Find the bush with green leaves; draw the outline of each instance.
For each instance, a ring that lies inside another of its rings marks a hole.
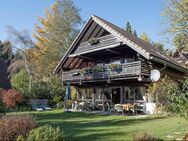
[[[168,111],[172,108],[169,100],[170,91],[171,87],[176,87],[177,83],[168,77],[166,76],[162,78],[158,81],[158,82],[150,84],[148,87],[147,91],[148,95],[148,97],[151,97],[153,101],[154,102],[156,103],[158,108],[160,109],[161,108],[166,111]]]
[[[188,78],[185,79],[181,81],[175,81],[167,77],[163,77],[159,82],[151,84],[148,89],[148,93],[156,100],[153,102],[156,102],[158,106],[161,106],[165,108],[162,108],[169,112],[176,113],[188,120],[188,82]]]
[[[52,100],[54,99],[57,103],[58,99],[57,98],[63,99],[65,92],[65,88],[62,86],[60,77],[59,77],[55,75],[50,75],[47,80],[43,81],[40,79],[33,78],[31,88],[29,92],[29,78],[27,73],[25,70],[21,70],[20,72],[16,74],[11,77],[11,84],[13,88],[19,91],[23,94],[23,98],[26,99],[45,99]]]
[[[57,103],[57,108],[62,109],[60,108],[71,109],[72,107],[72,101],[71,100],[68,100],[64,101]]]
[[[34,129],[28,133],[30,134],[27,135],[27,137],[19,136],[17,139],[17,141],[29,140],[30,141],[40,141],[45,140],[45,141],[49,140],[56,141],[62,141],[64,140],[64,136],[63,131],[60,130],[59,127],[55,128],[49,125],[44,125],[46,126],[42,126],[38,128]]]
[[[58,109],[63,109],[65,105],[64,106],[64,102],[58,102],[60,103],[56,103],[58,104],[56,105]]]
[[[185,118],[187,121],[188,119],[188,78],[180,82],[175,86],[173,86],[169,87],[169,94],[168,98],[171,106],[172,107],[171,111],[175,113],[177,113],[181,116]]]
[[[62,96],[55,95],[53,98],[53,102],[58,103],[61,101],[62,101],[63,97],[62,99]]]

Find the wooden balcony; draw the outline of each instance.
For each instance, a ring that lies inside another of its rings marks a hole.
[[[107,80],[124,79],[128,79],[134,77],[138,77],[142,75],[147,75],[149,74],[149,70],[143,69],[144,68],[141,63],[141,61],[137,61],[135,62],[120,64],[116,65],[118,66],[112,66],[112,64],[110,64],[102,66],[90,68],[85,68],[81,70],[77,69],[78,70],[74,70],[63,72],[62,77],[63,82],[71,81],[78,82],[85,81],[83,82],[90,81]]]
[[[122,44],[122,42],[112,35],[110,35],[112,34],[108,35],[98,38],[92,39],[95,41],[92,43],[89,41],[84,42],[80,44],[73,54],[70,55],[70,57],[73,57],[79,55],[88,53],[101,50],[108,48],[108,49],[111,48],[116,47]]]

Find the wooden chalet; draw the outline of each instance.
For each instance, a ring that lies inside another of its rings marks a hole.
[[[77,98],[83,101],[88,101],[94,103],[102,101],[104,104],[104,101],[110,101],[115,104],[118,103],[138,102],[142,102],[147,103],[153,101],[146,95],[146,85],[152,82],[150,78],[150,71],[154,69],[159,70],[161,75],[167,75],[170,77],[177,79],[182,79],[188,72],[186,68],[166,55],[158,49],[154,47],[150,44],[142,40],[127,32],[123,29],[99,17],[92,15],[72,44],[62,59],[59,63],[54,71],[56,73],[62,73],[62,81],[65,86],[69,81],[71,85],[76,87],[78,92]]]

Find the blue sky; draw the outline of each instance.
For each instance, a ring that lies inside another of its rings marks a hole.
[[[87,21],[90,15],[94,14],[103,18],[121,27],[125,27],[126,22],[129,21],[134,29],[136,29],[137,33],[139,34],[143,32],[147,33],[152,40],[166,44],[166,47],[171,47],[166,41],[166,36],[158,34],[163,30],[161,23],[161,19],[160,14],[165,0],[74,0],[76,6],[81,9],[80,13],[83,20]],[[8,25],[12,26],[18,30],[28,30],[31,35],[34,29],[34,26],[37,21],[37,16],[44,16],[44,9],[49,7],[55,0],[1,0],[0,9],[0,18],[1,16],[0,25],[0,40],[5,41],[8,37],[6,30],[6,26]]]

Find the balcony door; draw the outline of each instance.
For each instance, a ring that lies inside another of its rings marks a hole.
[[[121,92],[121,88],[119,87],[115,88],[112,88],[112,101],[115,105],[116,104],[120,103]]]

